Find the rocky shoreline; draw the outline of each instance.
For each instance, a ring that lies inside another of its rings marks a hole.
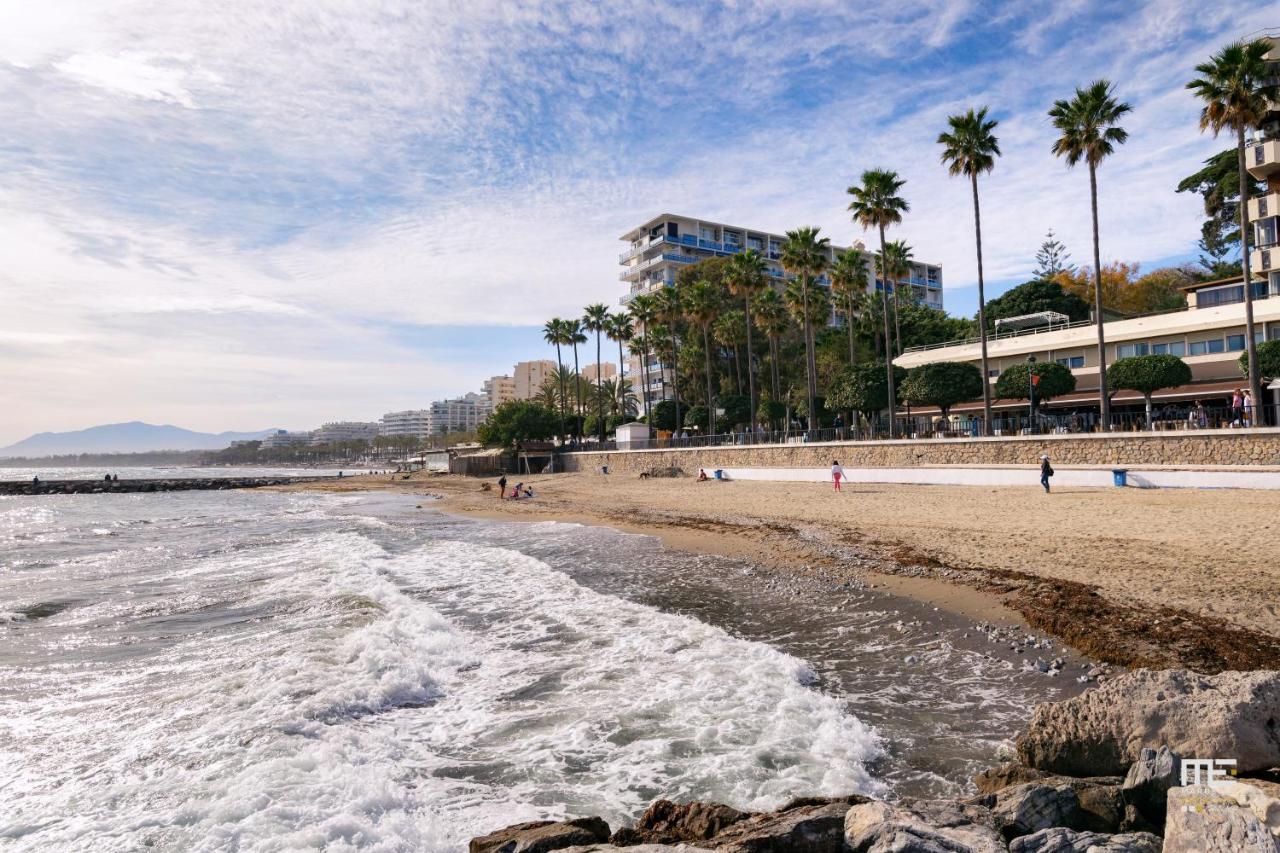
[[[585,853],[717,850],[725,853],[1162,853],[1280,853],[1280,671],[1225,672],[1207,676],[1185,670],[1138,670],[1114,676],[1072,699],[1039,705],[1016,743],[1016,758],[976,775],[972,796],[948,800],[874,800],[861,795],[798,799],[773,812],[746,812],[718,803],[655,801],[633,826],[613,830],[599,817],[517,824],[471,840],[469,853],[541,853],[557,849]],[[1182,785],[1182,759],[1234,759],[1239,777],[1204,785]]]
[[[269,477],[188,477],[111,480],[48,480],[0,481],[0,495],[93,494],[116,493],[141,493],[198,490],[224,490],[292,486],[332,479],[328,477],[273,476]]]

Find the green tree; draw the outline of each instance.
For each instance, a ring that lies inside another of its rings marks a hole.
[[[1033,275],[1035,280],[1050,280],[1056,277],[1059,273],[1074,271],[1075,267],[1069,262],[1070,255],[1065,246],[1056,237],[1052,229],[1050,229],[1036,254],[1037,267]]]
[[[983,377],[989,376],[983,261],[978,184],[979,175],[993,171],[996,157],[1001,155],[997,137],[992,133],[999,122],[987,118],[988,110],[985,106],[976,111],[971,108],[964,115],[953,115],[948,118],[950,130],[939,135],[938,143],[944,147],[941,157],[951,176],[964,175],[970,179],[973,200],[977,270],[978,306],[978,329],[980,341],[980,370]],[[992,422],[991,400],[989,382],[981,383],[985,427],[989,434]]]
[[[911,404],[937,406],[945,418],[951,407],[957,403],[969,401],[983,395],[984,376],[977,366],[964,362],[932,362],[909,370],[901,386],[903,398]]]
[[[885,252],[885,259],[888,266],[887,271],[882,271],[882,279],[886,282],[892,282],[895,344],[897,356],[903,353],[900,316],[903,303],[901,297],[904,280],[908,291],[912,296],[911,304],[914,304],[914,290],[909,280],[912,269],[913,249],[903,240],[888,242]]]
[[[678,283],[658,290],[657,309],[657,317],[662,321],[666,328],[669,346],[669,358],[664,357],[663,362],[670,365],[672,373],[672,397],[674,404],[674,415],[675,423],[681,423],[680,409],[678,329],[684,313],[681,293],[682,287]]]
[[[1270,41],[1260,39],[1252,42],[1238,42],[1227,45],[1208,62],[1198,65],[1196,69],[1201,76],[1186,85],[1204,102],[1200,119],[1200,130],[1212,130],[1215,137],[1223,130],[1235,131],[1238,175],[1238,210],[1241,240],[1241,263],[1244,284],[1247,369],[1251,393],[1255,401],[1261,401],[1261,388],[1258,369],[1249,250],[1247,213],[1248,185],[1245,162],[1245,130],[1259,126],[1270,110],[1270,105],[1280,99],[1280,87],[1266,57],[1271,49]]]
[[[605,326],[605,333],[612,340],[617,342],[619,355],[618,378],[620,382],[626,382],[625,361],[623,347],[624,343],[631,341],[634,336],[634,328],[631,316],[626,311],[608,315]]]
[[[711,362],[711,329],[717,318],[722,307],[722,298],[719,289],[708,280],[700,280],[690,288],[686,302],[687,315],[691,322],[701,330],[706,370],[706,400],[707,435],[715,435],[715,414]],[[690,422],[686,416],[686,423]]]
[[[917,304],[903,305],[900,320],[905,347],[924,346],[965,339],[973,336],[976,332],[976,322],[967,318],[953,317],[940,310]]]
[[[1077,295],[1066,291],[1058,281],[1032,280],[1019,285],[990,301],[987,306],[986,321],[994,327],[994,320],[1049,311],[1065,314],[1072,321],[1087,320],[1090,315],[1089,304]]]
[[[753,432],[755,428],[755,404],[756,398],[755,381],[752,309],[752,299],[768,286],[767,265],[760,253],[754,249],[749,249],[731,258],[728,274],[728,284],[731,294],[742,299],[746,332],[747,366],[748,393]]]
[[[574,359],[574,386],[576,406],[575,415],[575,427],[574,434],[580,441],[582,437],[581,429],[583,409],[583,402],[581,374],[579,368],[578,345],[587,343],[587,336],[583,334],[580,321],[576,319],[565,319],[563,323],[564,340],[567,345],[571,345]]]
[[[1180,358],[1174,355],[1158,354],[1119,358],[1108,367],[1108,383],[1111,388],[1140,391],[1144,397],[1147,425],[1148,430],[1152,428],[1152,396],[1154,392],[1162,389],[1190,383],[1192,379],[1191,368]]]
[[[598,437],[601,442],[605,441],[603,410],[603,399],[600,393],[602,377],[601,362],[601,351],[602,333],[608,329],[609,318],[608,305],[597,303],[586,307],[582,323],[584,329],[595,334],[597,349],[596,374],[597,420],[600,430]]]
[[[753,317],[769,340],[772,389],[772,398],[776,401],[781,398],[779,367],[779,344],[781,336],[789,329],[788,311],[781,295],[778,291],[770,288],[757,295],[752,302]]]
[[[836,410],[848,410],[861,413],[869,418],[890,406],[889,373],[891,369],[895,385],[905,380],[907,373],[903,368],[878,362],[865,362],[852,366],[841,372],[829,390],[826,399],[827,406]]]
[[[731,354],[733,365],[733,376],[737,393],[741,393],[743,385],[740,356],[740,350],[746,339],[748,331],[744,313],[740,310],[726,310],[718,316],[713,325],[713,339],[726,351]]]
[[[524,441],[547,440],[556,434],[557,417],[554,411],[532,401],[514,400],[499,405],[478,428],[477,433],[480,443],[490,447],[513,447]]]
[[[868,255],[862,248],[853,247],[846,250],[837,257],[830,271],[832,296],[840,306],[840,310],[844,317],[848,343],[850,366],[857,361],[855,344],[857,307],[860,303],[860,298],[866,294],[868,286]]]
[[[719,408],[723,410],[724,423],[731,428],[735,428],[739,425],[748,424],[752,421],[752,413],[748,396],[740,394],[721,394],[719,401]]]
[[[639,294],[632,298],[629,307],[634,326],[639,333],[633,343],[633,352],[638,346],[642,362],[640,386],[646,421],[650,416],[649,385],[651,381],[650,370],[650,353],[652,353],[654,336],[651,331],[658,318],[657,298],[651,294]],[[665,398],[665,372],[660,379],[663,387],[663,395]]]
[[[1035,386],[1035,399],[1042,402],[1075,391],[1076,380],[1070,369],[1055,362],[1041,362],[1033,365],[1025,363],[1017,363],[1005,369],[998,378],[995,389],[995,396],[1008,399],[1029,399],[1031,384],[1029,380],[1029,373],[1038,377]]]
[[[1206,219],[1202,226],[1202,245],[1216,256],[1225,257],[1240,244],[1239,206],[1241,177],[1237,149],[1233,146],[1206,159],[1201,169],[1183,179],[1177,186],[1177,192],[1191,192],[1201,196]],[[1259,194],[1265,185],[1245,172],[1245,187],[1249,197]],[[1214,277],[1225,277],[1235,271],[1230,270]]]
[[[676,431],[679,423],[676,418],[676,403],[672,400],[662,400],[651,407],[650,422],[653,429],[658,430]]]
[[[803,331],[805,347],[806,382],[810,429],[817,421],[817,386],[815,348],[809,308],[810,289],[813,281],[826,267],[828,262],[829,238],[819,236],[820,228],[807,226],[786,232],[787,240],[783,243],[780,261],[785,270],[796,275],[799,282],[803,307]]]
[[[1074,99],[1056,101],[1049,115],[1060,135],[1053,145],[1053,154],[1065,158],[1069,168],[1084,160],[1089,169],[1095,279],[1095,307],[1097,322],[1097,343],[1099,367],[1099,398],[1104,432],[1110,428],[1110,401],[1106,380],[1106,359],[1103,308],[1101,285],[1102,269],[1099,240],[1096,173],[1098,165],[1128,138],[1128,134],[1118,123],[1121,117],[1132,110],[1130,106],[1115,99],[1112,86],[1107,80],[1098,80],[1084,88],[1077,88]]]
[[[553,318],[543,326],[543,336],[545,341],[555,346],[557,359],[557,371],[560,377],[563,378],[564,370],[561,347],[566,341],[565,321],[559,318]],[[565,390],[562,382],[560,390],[560,435],[565,436]]]
[[[893,170],[873,169],[862,172],[861,184],[848,187],[847,192],[854,198],[849,207],[855,222],[865,229],[878,228],[880,240],[880,269],[884,270],[888,268],[885,231],[888,226],[901,223],[903,214],[909,211],[909,203],[898,194],[905,183]],[[889,323],[888,282],[883,282],[881,291],[886,354],[891,352]],[[888,405],[891,415],[896,409],[894,375],[889,357],[885,363]],[[889,434],[892,439],[895,434],[895,425],[891,416]]]
[[[1280,378],[1280,339],[1274,339],[1257,345],[1257,361],[1259,378],[1263,381],[1273,381]],[[1249,374],[1249,365],[1248,352],[1242,354],[1239,360],[1240,369],[1247,377]],[[1262,399],[1255,396],[1256,402]]]

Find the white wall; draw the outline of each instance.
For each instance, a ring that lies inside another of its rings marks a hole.
[[[1003,486],[1039,486],[1039,469],[1031,467],[846,468],[845,482]],[[1133,467],[1127,469],[1128,485],[1149,488],[1225,488],[1280,489],[1280,471],[1161,470]],[[828,468],[724,468],[724,473],[732,480],[757,480],[830,483],[831,476]],[[1105,468],[1057,468],[1051,483],[1056,486],[1114,487],[1112,470]]]

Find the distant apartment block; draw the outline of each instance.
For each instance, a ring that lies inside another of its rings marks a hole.
[[[481,424],[492,410],[487,395],[470,392],[461,397],[433,402],[428,411],[429,435],[439,435],[461,432],[472,432]]]
[[[585,380],[591,383],[597,382],[597,379],[602,380],[608,380],[617,376],[618,370],[617,366],[609,362],[602,362],[597,366],[593,361],[593,363],[582,366],[580,373]]]
[[[556,363],[551,360],[521,361],[514,366],[513,375],[516,399],[529,400],[536,397],[546,379],[552,376],[556,368]]]
[[[430,435],[430,414],[428,409],[421,409],[385,413],[381,418],[380,429],[380,435],[392,437],[413,437],[422,438]]]
[[[313,435],[311,431],[293,432],[279,430],[263,438],[260,447],[264,449],[280,448],[285,447],[307,445],[311,443]]]
[[[511,376],[501,375],[492,377],[484,381],[482,385],[482,393],[488,400],[488,405],[491,411],[504,403],[517,399],[515,379]]]
[[[627,292],[620,300],[624,306],[638,294],[649,293],[675,283],[678,271],[682,268],[708,258],[729,256],[753,248],[766,259],[770,279],[779,290],[790,277],[783,271],[780,261],[785,235],[698,219],[693,217],[664,213],[627,232],[620,238],[629,246],[618,258],[623,268],[618,278],[627,285]],[[940,265],[916,262],[907,278],[889,285],[909,289],[914,302],[939,310],[943,310],[942,273]],[[634,383],[636,393],[654,402],[663,399],[664,368],[654,365],[640,381]],[[868,258],[868,292],[879,292],[885,285],[877,278],[873,251]],[[842,246],[831,246],[829,260],[846,249]],[[633,375],[640,375],[640,363],[633,358]],[[819,286],[829,286],[829,279],[824,274],[818,281]],[[666,388],[670,388],[671,373],[666,370]],[[834,311],[830,323],[840,322]]]
[[[312,433],[312,443],[317,445],[342,442],[363,441],[371,441],[379,435],[380,424],[376,422],[333,422],[324,424]]]

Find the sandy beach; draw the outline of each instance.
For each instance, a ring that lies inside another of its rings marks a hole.
[[[1035,484],[1022,488],[857,484],[835,494],[829,486],[802,483],[726,482],[573,474],[529,477],[535,499],[502,502],[477,479],[419,473],[408,479],[371,475],[304,486],[324,490],[395,489],[445,498],[430,505],[449,512],[515,519],[573,521],[659,535],[668,547],[740,556],[789,574],[849,578],[988,621],[1019,620],[1063,639],[1085,654],[1123,665],[1192,667],[1204,671],[1280,666],[1280,566],[1271,550],[1280,539],[1280,494],[1262,491],[1166,489],[1162,490],[1065,488],[1047,496]]]

